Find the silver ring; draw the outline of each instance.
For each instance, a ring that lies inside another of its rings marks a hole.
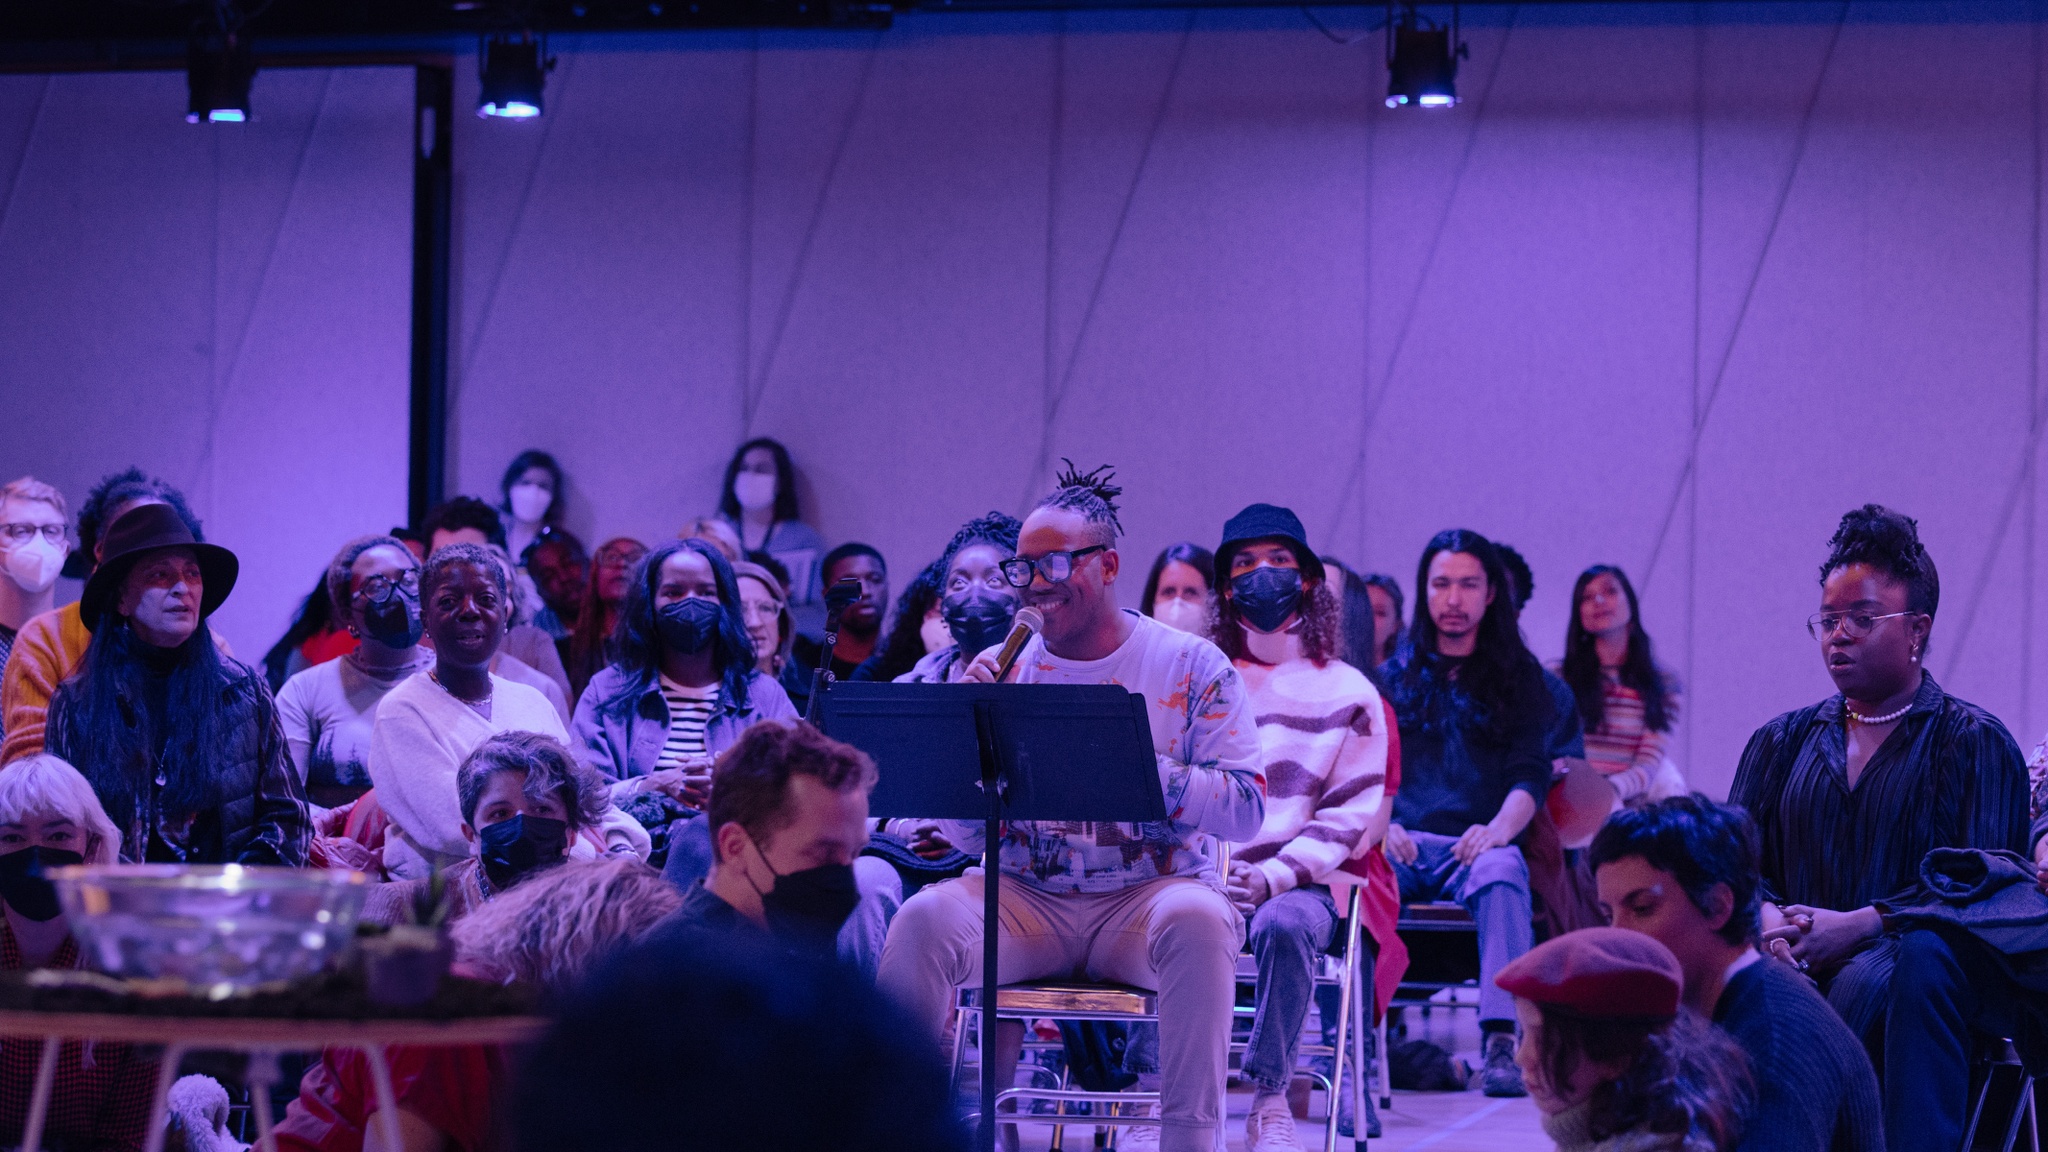
[[[1804,959],[1795,960],[1795,965],[1797,970],[1803,973],[1809,971],[1810,967],[1810,963]]]

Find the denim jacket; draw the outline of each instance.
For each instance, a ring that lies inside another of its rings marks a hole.
[[[578,702],[570,727],[572,748],[580,760],[616,783],[652,773],[668,736],[670,720],[667,703],[660,690],[658,678],[613,663],[594,675]],[[757,671],[750,674],[747,686],[748,706],[741,710],[722,697],[705,733],[706,749],[714,756],[731,746],[748,727],[764,719],[792,721],[800,718],[782,687],[772,678]]]

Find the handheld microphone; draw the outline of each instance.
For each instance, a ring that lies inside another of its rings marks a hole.
[[[996,682],[1001,683],[1007,678],[1013,666],[1031,637],[1042,630],[1044,621],[1041,614],[1035,609],[1027,607],[1019,610],[1014,618],[1013,627],[998,654],[997,661]]]

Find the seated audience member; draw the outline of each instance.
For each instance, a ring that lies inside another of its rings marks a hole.
[[[1407,637],[1404,607],[1405,599],[1397,580],[1389,575],[1375,573],[1363,576],[1362,581],[1372,601],[1376,649],[1379,664],[1384,664]]]
[[[527,566],[542,600],[542,606],[533,619],[534,625],[555,639],[559,656],[567,661],[567,642],[572,635],[589,581],[590,561],[580,540],[567,530],[557,529],[535,544],[529,552]]]
[[[371,787],[368,764],[376,708],[395,685],[431,664],[434,654],[419,644],[422,634],[418,562],[401,542],[389,536],[364,536],[346,543],[329,566],[325,581],[335,617],[357,641],[355,649],[341,658],[306,669],[290,678],[276,698],[287,747],[311,802],[326,809],[351,803]]]
[[[44,749],[47,708],[60,683],[74,671],[92,637],[82,619],[78,602],[34,615],[17,630],[0,684],[0,715],[4,715],[5,744],[0,746],[0,764]],[[102,531],[125,512],[143,504],[168,504],[178,513],[195,541],[204,539],[199,523],[176,488],[132,468],[104,477],[88,495],[78,514],[79,550],[96,564],[100,559]],[[216,636],[216,644],[226,653],[228,647]],[[10,501],[9,512],[17,511],[21,505]]]
[[[510,590],[503,567],[489,551],[474,544],[448,544],[431,554],[419,577],[423,629],[433,642],[434,664],[391,689],[377,709],[368,764],[377,802],[392,823],[384,848],[384,869],[397,880],[423,878],[434,868],[452,866],[473,855],[463,827],[456,783],[458,768],[477,746],[498,732],[528,731],[566,741],[567,734],[555,709],[539,691],[489,673],[510,610]]]
[[[369,1062],[358,1048],[329,1048],[307,1073],[275,1132],[279,1152],[455,1152],[478,1152],[510,1146],[501,1115],[518,1093],[517,1056],[498,1046],[393,1046],[386,1049],[401,1145],[394,1150],[381,1139],[383,1122]],[[457,974],[535,986],[552,999],[569,994],[625,948],[635,943],[680,904],[680,894],[638,860],[575,861],[540,873],[465,917],[453,930]],[[641,1110],[666,1093],[641,1099]]]
[[[1668,948],[1647,935],[1596,926],[1551,939],[1500,971],[1498,985],[1512,994],[1523,1033],[1515,1055],[1546,1131],[1561,1152],[1731,1152],[1737,1146],[1752,1090],[1741,1049],[1682,1005],[1683,972]]]
[[[1570,686],[1552,671],[1539,665],[1543,682],[1552,704],[1546,740],[1554,775],[1561,776],[1586,758],[1585,742],[1576,699]],[[1495,546],[1514,594],[1514,604],[1517,620],[1533,595],[1533,573],[1525,558],[1512,547],[1496,542]]]
[[[618,657],[615,644],[619,614],[632,583],[632,572],[647,552],[645,544],[621,536],[604,542],[594,555],[587,589],[572,634],[568,664],[573,699],[579,700],[591,678]]]
[[[1489,1096],[1522,1096],[1521,1076],[1514,1062],[1512,999],[1494,983],[1494,976],[1530,948],[1533,936],[1529,869],[1516,842],[1546,797],[1552,772],[1548,735],[1553,708],[1539,666],[1521,641],[1511,583],[1491,542],[1474,532],[1448,529],[1430,540],[1418,566],[1419,600],[1409,637],[1381,673],[1399,721],[1404,786],[1396,797],[1385,848],[1405,902],[1453,899],[1464,905],[1476,922],[1481,963],[1480,1014],[1485,1062],[1483,1086]]]
[[[117,863],[121,837],[83,776],[54,755],[36,754],[11,763],[0,774],[0,901],[4,901],[4,919],[0,919],[0,970],[12,972],[38,968],[75,969],[86,967],[80,948],[62,915],[55,889],[42,870],[69,865]],[[128,1045],[73,1041],[61,1044],[42,1147],[137,1152],[144,1144],[157,1062]],[[11,1039],[0,1047],[0,1144],[13,1148],[21,1144],[29,1099],[39,1064],[40,1044]]]
[[[867,801],[878,774],[866,755],[801,723],[770,722],[750,728],[718,762],[706,824],[712,829],[714,859],[708,875],[688,886],[682,908],[654,937],[665,942],[703,933],[765,932],[793,949],[824,955],[834,953],[837,939],[861,898],[854,878],[855,865],[867,843]]]
[[[926,655],[907,671],[893,678],[896,682],[957,682],[964,678],[967,665],[978,653],[1001,644],[1007,637],[1021,603],[1020,593],[1002,576],[1001,564],[1015,553],[1020,523],[1016,518],[993,511],[967,523],[954,535],[939,563],[941,580],[937,602],[944,635],[937,647],[928,646]]]
[[[288,753],[274,701],[260,674],[220,653],[207,622],[235,586],[239,565],[233,552],[197,540],[183,517],[167,503],[135,505],[106,528],[100,543],[101,562],[86,584],[78,609],[93,638],[77,669],[58,689],[49,708],[49,750],[79,768],[122,833],[120,852],[130,862],[303,865],[312,832],[302,786]]]
[[[1325,555],[1320,558],[1329,576],[1331,589],[1339,604],[1343,630],[1342,659],[1370,677],[1375,674],[1379,663],[1373,600],[1362,578],[1334,556]]]
[[[734,563],[733,567],[741,601],[743,622],[755,652],[757,671],[772,679],[778,679],[786,661],[793,628],[782,583],[768,568],[745,560]]]
[[[784,568],[791,609],[800,634],[821,634],[824,615],[819,570],[825,547],[822,537],[802,519],[795,483],[795,471],[788,452],[780,442],[763,436],[740,445],[729,462],[723,480],[718,511],[737,531],[741,550],[748,557],[765,552]]]
[[[737,562],[745,558],[746,553],[741,545],[738,532],[730,523],[715,517],[701,517],[685,522],[676,537],[683,540],[700,539],[711,544],[726,557],[729,562]]]
[[[1385,799],[1388,736],[1385,710],[1377,691],[1363,674],[1337,658],[1342,637],[1339,607],[1299,520],[1290,510],[1253,503],[1227,522],[1217,556],[1216,640],[1244,680],[1251,714],[1256,717],[1268,783],[1264,819],[1258,834],[1232,856],[1226,892],[1249,921],[1249,942],[1258,964],[1255,1012],[1241,1073],[1255,1093],[1245,1126],[1249,1152],[1300,1150],[1287,1097],[1314,982],[1316,959],[1332,946],[1340,915],[1326,882],[1347,860],[1377,848],[1390,816]]]
[[[855,974],[839,966],[793,958],[773,942],[727,936],[642,944],[599,972],[557,1009],[552,1027],[525,1059],[509,1115],[517,1152],[650,1152],[657,1149],[746,1150],[750,1152],[815,1152],[820,1149],[965,1152],[970,1144],[956,1119],[944,1062],[918,1026]]]
[[[1138,1126],[1123,1135],[1123,1146],[1208,1152],[1221,1141],[1223,1083],[1242,919],[1215,885],[1214,866],[1200,846],[1202,833],[1230,843],[1252,837],[1265,817],[1265,776],[1243,680],[1215,644],[1117,607],[1116,488],[1102,472],[1080,475],[1070,467],[1023,524],[1017,554],[1002,565],[1006,578],[1045,619],[1044,631],[1028,643],[1010,673],[1018,683],[1119,684],[1145,699],[1169,820],[1151,824],[1013,823],[996,856],[1005,871],[1001,970],[1006,980],[1077,977],[1134,984],[1158,990],[1163,1131]],[[956,988],[980,980],[983,878],[972,875],[926,887],[904,903],[890,931],[878,982],[936,1037],[951,1014]],[[979,823],[944,823],[946,838],[971,854],[983,851]],[[970,664],[969,679],[985,683],[996,676],[996,653],[985,651]]]
[[[1654,662],[1651,641],[1641,623],[1635,590],[1622,570],[1611,565],[1595,565],[1581,574],[1574,587],[1572,616],[1567,628],[1564,659],[1556,670],[1571,688],[1584,729],[1587,760],[1613,786],[1621,803],[1640,804],[1684,794],[1684,780],[1667,760],[1666,741],[1677,715],[1678,697],[1674,679]]]
[[[466,757],[457,773],[456,788],[464,838],[473,854],[441,872],[448,922],[460,918],[534,874],[568,860],[579,838],[597,839],[610,802],[603,781],[576,760],[558,740],[531,732],[501,732],[486,739]],[[372,887],[362,917],[370,923],[404,924],[430,900],[431,879],[415,879]]]
[[[951,644],[949,633],[941,613],[943,561],[934,561],[919,572],[898,598],[885,636],[876,649],[846,680],[891,682],[907,673],[930,653]]]
[[[1603,909],[1613,926],[1650,935],[1671,950],[1684,969],[1685,1006],[1716,1023],[1748,1053],[1757,1091],[1740,1146],[1743,1152],[1878,1152],[1885,1147],[1877,1080],[1859,1041],[1807,979],[1788,965],[1763,958],[1757,950],[1760,908],[1757,831],[1746,812],[1695,796],[1681,796],[1616,814],[1597,834],[1590,851]]]
[[[432,509],[420,529],[426,538],[429,557],[447,545],[458,543],[482,546],[494,544],[505,548],[506,536],[499,512],[484,501],[469,496],[456,496]]]
[[[4,667],[19,632],[34,617],[55,610],[56,581],[70,552],[65,499],[55,488],[25,476],[0,488],[0,566],[4,566],[5,579],[0,581],[0,667]]]
[[[565,478],[560,465],[550,453],[529,448],[515,456],[501,477],[500,524],[508,554],[516,559],[517,568],[530,568],[534,547],[556,535],[564,506]]]
[[[2017,1006],[2018,992],[1973,939],[1925,930],[1889,933],[1875,904],[1909,900],[1919,886],[1922,861],[1936,847],[2027,852],[2027,780],[2019,749],[2002,724],[1987,712],[1944,691],[1923,668],[1939,599],[1938,573],[1910,518],[1876,504],[1844,515],[1821,569],[1821,610],[1808,623],[1838,694],[1779,717],[1755,732],[1741,758],[1729,800],[1749,811],[1759,825],[1764,895],[1762,925],[1769,950],[1809,971],[1872,1056],[1884,1091],[1884,1129],[1892,1152],[1922,1149],[1955,1152],[1967,1124],[1974,1027],[2001,1028]]]
[[[877,651],[888,600],[888,578],[885,564],[879,552],[866,544],[850,543],[833,548],[820,565],[826,588],[843,579],[854,579],[860,584],[861,596],[843,611],[831,665],[832,674],[839,680],[852,679],[859,666]],[[823,659],[822,642],[800,634],[793,651],[807,681]]]
[[[566,725],[571,715],[568,703],[569,679],[552,639],[545,632],[529,623],[517,590],[518,574],[504,550],[495,546],[486,546],[486,550],[505,572],[508,585],[514,589],[505,635],[490,670],[496,674],[539,690],[556,709]]]
[[[1174,629],[1207,638],[1209,634],[1214,596],[1209,582],[1216,563],[1213,554],[1196,544],[1186,542],[1169,546],[1155,558],[1141,593],[1139,611]]]
[[[345,623],[335,617],[327,584],[327,573],[324,567],[284,635],[266,653],[262,661],[267,683],[275,694],[289,678],[306,669],[337,659],[355,648],[355,639],[346,630]]]

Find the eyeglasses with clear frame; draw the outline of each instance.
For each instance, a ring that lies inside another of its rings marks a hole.
[[[1838,628],[1847,639],[1860,639],[1868,635],[1878,622],[1891,618],[1918,615],[1910,610],[1880,615],[1863,612],[1819,613],[1810,618],[1806,625],[1807,631],[1816,641],[1826,643]]]
[[[61,523],[38,525],[19,522],[0,524],[0,539],[11,545],[19,546],[31,540],[39,533],[52,544],[61,547],[65,545],[67,538],[67,526]]]

